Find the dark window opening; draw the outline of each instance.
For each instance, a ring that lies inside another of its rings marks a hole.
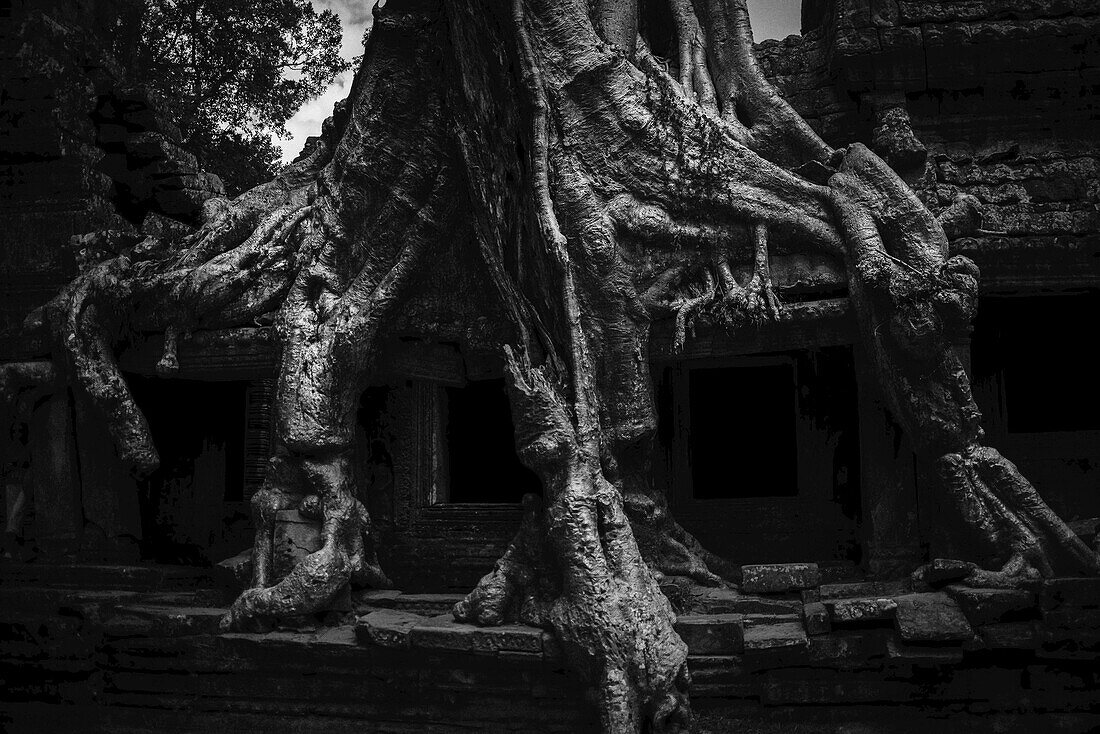
[[[454,503],[519,503],[524,495],[530,493],[541,495],[542,489],[538,477],[520,462],[515,450],[514,437],[515,433],[508,399],[503,379],[472,382],[462,388],[446,388],[445,432],[448,476],[448,501]]]
[[[727,499],[792,496],[798,495],[796,439],[795,433],[796,399],[793,364],[774,364],[691,370],[689,377],[690,440],[690,463],[694,499]]]
[[[1100,429],[1100,389],[1094,363],[1086,357],[1093,325],[1100,316],[1100,293],[1078,295],[1022,298],[990,298],[982,301],[975,324],[972,345],[972,359],[976,380],[988,379],[999,373],[1003,382],[1004,410],[1008,433],[1095,430]]]

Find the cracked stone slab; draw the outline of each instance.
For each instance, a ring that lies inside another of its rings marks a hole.
[[[742,566],[742,577],[741,590],[750,593],[783,593],[813,588],[819,585],[821,578],[817,563],[788,563],[786,564],[759,564]]]
[[[384,609],[371,612],[358,618],[356,626],[356,633],[360,642],[386,648],[404,648],[410,646],[410,633],[413,628],[427,619],[423,616],[403,611]]]
[[[898,597],[895,618],[895,626],[902,640],[911,643],[930,643],[963,642],[970,640],[974,636],[974,632],[958,604],[950,596],[942,592],[911,594]]]

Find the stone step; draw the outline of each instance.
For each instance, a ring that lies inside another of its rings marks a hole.
[[[424,650],[445,651],[510,658],[553,659],[560,657],[560,652],[551,635],[538,628],[519,625],[505,625],[485,627],[456,622],[449,613],[430,617],[396,609],[380,609],[358,617],[355,626],[357,638],[362,645],[390,648],[412,648]]]
[[[11,563],[4,565],[0,585],[29,586],[60,588],[154,591],[161,590],[179,590],[201,588],[211,588],[215,585],[210,569],[186,566],[148,565],[110,565],[43,563]]]
[[[895,625],[901,639],[907,643],[959,643],[968,641],[974,637],[974,631],[957,603],[945,593],[940,592],[903,595],[896,598]]]
[[[797,622],[787,622],[769,625],[763,625],[745,629],[744,646],[745,652],[790,649],[802,649],[808,646],[808,639],[802,624]]]
[[[814,588],[820,584],[821,576],[817,563],[785,563],[783,564],[763,564],[745,565],[741,567],[742,575],[741,590],[747,593],[781,593],[794,592]]]
[[[200,634],[218,634],[219,624],[227,610],[219,607],[187,607],[144,605],[121,605],[106,619],[105,634],[112,638],[139,637],[176,637]]]

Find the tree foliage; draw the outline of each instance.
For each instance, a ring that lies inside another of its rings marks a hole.
[[[204,164],[213,165],[233,194],[270,179],[276,169],[279,155],[271,136],[286,134],[285,123],[302,105],[319,95],[336,76],[350,67],[340,55],[341,31],[339,19],[332,11],[316,11],[308,0],[146,0],[137,52],[138,75],[164,98],[183,134],[184,143]]]

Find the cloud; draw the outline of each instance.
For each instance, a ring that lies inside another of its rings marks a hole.
[[[348,94],[354,72],[353,68],[336,77],[331,85],[317,98],[303,106],[285,125],[291,137],[276,141],[282,151],[283,163],[293,160],[303,148],[307,137],[318,135],[325,119],[331,115],[334,105]],[[341,21],[342,39],[340,55],[350,62],[363,52],[362,40],[365,31],[373,22],[373,0],[311,0],[316,10],[330,10],[337,14]]]
[[[330,116],[334,105],[348,94],[354,69],[337,77],[324,93],[304,106],[286,123],[290,138],[277,141],[283,153],[282,160],[288,162],[294,159],[301,150],[307,137],[319,134],[323,121]],[[799,32],[801,0],[747,0],[754,31],[754,40],[759,41],[769,38],[782,38]],[[373,2],[369,0],[312,0],[316,10],[332,10],[340,17],[343,35],[340,55],[349,61],[363,52],[362,39],[365,31],[373,22]]]

